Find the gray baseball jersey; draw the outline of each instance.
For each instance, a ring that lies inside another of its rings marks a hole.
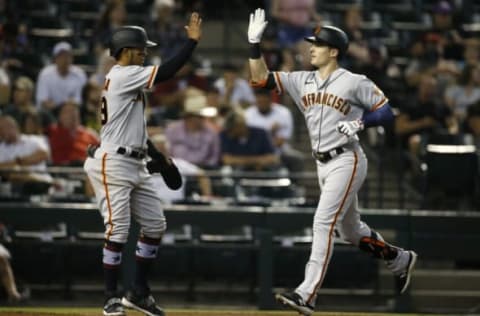
[[[100,212],[104,220],[105,228],[105,239],[120,243],[125,243],[127,239],[131,214],[140,223],[143,233],[152,238],[159,238],[166,228],[166,221],[163,213],[161,201],[152,178],[145,167],[146,159],[137,159],[117,153],[117,147],[146,148],[147,139],[146,122],[144,114],[145,102],[143,90],[152,86],[158,67],[154,66],[126,66],[114,65],[106,76],[102,97],[101,113],[102,113],[101,145],[95,152],[94,157],[87,158],[84,167],[95,193]]]
[[[321,194],[313,220],[313,236],[310,257],[306,265],[304,281],[294,290],[308,304],[314,306],[318,290],[323,282],[333,251],[335,228],[342,238],[358,246],[361,239],[372,236],[372,230],[360,217],[357,201],[357,194],[367,174],[367,159],[358,142],[358,136],[348,137],[336,130],[339,122],[361,119],[364,111],[372,111],[386,104],[388,100],[377,86],[364,75],[355,74],[339,67],[324,80],[319,77],[318,71],[278,72],[273,73],[279,93],[287,91],[305,117],[311,140],[313,150],[324,153],[341,146],[348,149],[325,162],[316,161]],[[411,256],[408,251],[398,248],[399,253],[396,258],[388,262],[390,268],[393,272],[403,270]],[[378,237],[383,240],[377,232]]]
[[[325,152],[353,141],[359,141],[357,136],[349,137],[337,131],[337,123],[341,121],[349,121],[361,118],[364,110],[372,111],[386,104],[388,100],[380,89],[364,75],[355,74],[342,68],[338,68],[324,80],[320,78],[317,71],[277,72],[273,72],[279,93],[288,92],[300,110],[304,114],[308,129],[313,150],[320,152]]]
[[[102,120],[103,125],[100,132],[100,136],[102,143],[107,143],[136,148],[146,148],[147,135],[146,122],[144,114],[145,104],[145,98],[143,90],[151,88],[159,66],[126,66],[114,65],[106,76],[105,84],[102,95],[102,102],[101,106]]]

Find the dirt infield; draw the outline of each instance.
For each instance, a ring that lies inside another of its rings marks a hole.
[[[0,316],[67,316],[102,316],[102,311],[98,308],[37,308],[33,307],[17,308],[12,307],[10,308],[0,308]],[[294,316],[299,314],[291,311],[268,311],[246,310],[194,310],[182,310],[169,309],[165,312],[169,316]],[[382,313],[359,313],[327,312],[316,312],[314,316],[423,316],[419,314],[404,314]],[[127,313],[128,316],[142,316],[144,314],[128,310]],[[430,314],[427,316],[435,316]]]

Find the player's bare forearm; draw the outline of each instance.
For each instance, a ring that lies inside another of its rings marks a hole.
[[[251,167],[253,166],[259,168],[257,169],[261,169],[264,167],[277,164],[279,163],[279,158],[274,154],[264,154],[266,155],[244,156],[240,156],[224,155],[222,158],[224,164],[234,166],[247,167]]]
[[[277,164],[279,163],[279,159],[277,155],[273,154],[266,154],[264,155],[258,156],[256,159],[256,163],[261,166],[263,167]]]
[[[198,182],[201,193],[203,196],[207,196],[207,197],[212,195],[212,187],[211,182],[209,177],[202,173],[198,177]]]
[[[222,160],[225,165],[238,166],[253,166],[257,164],[258,163],[258,159],[262,157],[260,156],[240,156],[227,154],[223,154],[225,155],[222,155]]]
[[[38,150],[33,153],[27,156],[25,156],[17,158],[17,162],[22,166],[29,165],[37,164],[41,162],[46,161],[48,158],[48,152],[44,150]]]
[[[11,171],[10,169],[18,165],[16,161],[14,160],[9,160],[11,161],[0,162],[0,171]]]
[[[269,72],[268,68],[265,61],[263,57],[256,59],[249,58],[249,63],[251,79],[251,82],[255,84],[255,83],[259,83],[264,81],[267,80]]]

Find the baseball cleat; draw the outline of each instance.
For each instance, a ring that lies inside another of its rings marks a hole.
[[[103,315],[106,316],[125,316],[126,314],[120,298],[116,297],[112,297],[108,299],[105,302],[103,309]]]
[[[297,311],[298,312],[302,315],[307,316],[309,316],[313,314],[314,310],[313,306],[307,303],[305,303],[301,296],[295,292],[290,292],[292,293],[288,293],[276,294],[275,297],[277,301],[286,306]]]
[[[417,254],[413,251],[408,251],[409,258],[405,270],[400,274],[395,276],[395,285],[397,292],[397,293],[402,294],[406,291],[410,283],[411,275],[417,259]]]
[[[165,316],[164,312],[156,303],[152,295],[148,295],[144,297],[140,297],[131,291],[122,298],[122,303],[125,307],[136,310],[143,313],[148,316]]]

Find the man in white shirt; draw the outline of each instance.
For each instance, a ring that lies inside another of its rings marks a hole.
[[[255,92],[256,101],[255,105],[250,106],[245,112],[246,125],[264,129],[270,134],[273,144],[280,155],[283,164],[291,171],[302,171],[304,155],[300,152],[292,148],[289,142],[292,136],[293,130],[293,120],[291,112],[286,106],[272,102],[271,92],[265,89],[257,89]]]
[[[0,174],[11,182],[29,182],[33,181],[49,183],[53,180],[47,172],[47,167],[46,163],[50,155],[50,150],[47,144],[38,137],[34,135],[25,135],[20,133],[17,122],[10,116],[4,115],[0,117],[0,170]],[[15,172],[15,170],[23,170],[27,172]]]
[[[231,64],[226,64],[223,68],[224,73],[222,77],[218,79],[214,82],[214,87],[219,91],[222,98],[223,104],[227,104],[236,107],[240,107],[244,108],[249,105],[254,104],[255,100],[254,94],[252,89],[247,80],[240,78],[238,68]]]
[[[72,52],[72,48],[70,44],[66,42],[58,42],[53,49],[53,53],[54,63],[46,66],[42,69],[38,77],[37,81],[36,102],[38,107],[48,110],[52,110],[58,107],[67,101],[72,100],[77,104],[82,104],[82,90],[87,81],[87,77],[83,69],[72,64],[73,60]]]

